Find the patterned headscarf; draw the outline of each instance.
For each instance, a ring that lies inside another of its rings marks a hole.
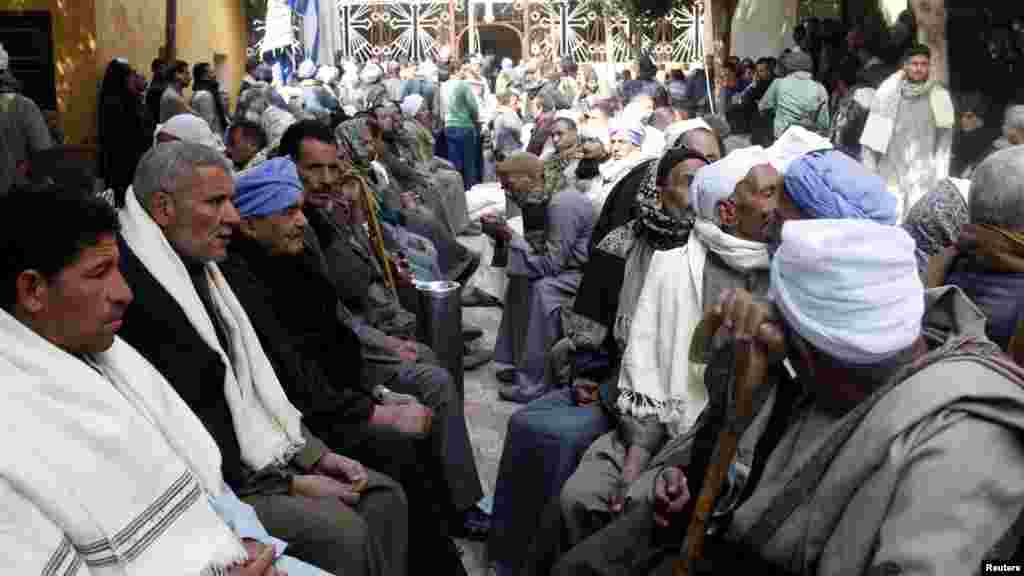
[[[670,149],[658,162],[651,163],[646,176],[640,186],[636,202],[637,218],[634,231],[638,236],[642,236],[655,250],[667,250],[686,244],[695,221],[693,208],[688,208],[686,214],[681,218],[664,211],[657,188],[658,173],[664,173],[680,162],[690,159],[704,159],[699,154],[684,148]]]
[[[342,156],[346,157],[354,165],[361,170],[368,169],[371,159],[371,137],[367,116],[359,116],[339,124],[335,131],[335,136]]]

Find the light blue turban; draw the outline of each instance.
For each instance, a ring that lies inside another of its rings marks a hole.
[[[297,204],[302,197],[303,189],[295,164],[288,158],[274,158],[236,175],[235,186],[234,203],[241,217],[261,217],[278,213]]]
[[[636,123],[624,123],[612,128],[610,135],[612,139],[620,135],[635,146],[641,146],[645,137],[645,133],[643,127]]]
[[[815,219],[866,219],[885,224],[895,224],[897,220],[897,198],[887,190],[882,179],[842,152],[833,150],[809,153],[792,162],[786,171],[784,177],[785,191],[801,211]]]

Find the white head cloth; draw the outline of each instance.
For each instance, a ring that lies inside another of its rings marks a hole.
[[[0,43],[0,71],[6,71],[9,67],[9,56],[4,48],[2,43]]]
[[[766,151],[770,159],[770,163],[780,174],[784,174],[791,163],[795,160],[811,152],[829,149],[833,149],[832,143],[827,139],[800,126],[790,126]]]
[[[193,114],[186,113],[176,115],[163,124],[157,126],[154,136],[161,133],[165,133],[182,141],[211,147],[221,152],[225,150],[223,142],[214,134],[205,120]]]
[[[924,289],[918,274],[914,241],[902,227],[881,224],[868,220],[824,220],[787,221],[782,230],[782,241],[771,262],[771,286],[775,301],[790,327],[816,348],[834,358],[854,364],[867,365],[878,363],[911,346],[920,334],[924,305]]]
[[[327,84],[334,82],[339,76],[340,72],[337,67],[329,66],[322,66],[317,70],[316,79]]]
[[[360,75],[362,82],[366,84],[372,84],[378,81],[383,75],[383,70],[377,64],[370,62],[364,67]]]
[[[703,167],[697,171],[690,189],[690,202],[698,217],[718,223],[717,210],[718,203],[731,197],[738,183],[744,179],[753,167],[768,163],[769,159],[762,147],[752,146],[734,151],[719,161]]]
[[[410,94],[403,99],[401,105],[402,114],[408,117],[412,117],[419,112],[424,102],[424,98],[418,94]]]
[[[297,77],[301,80],[309,79],[314,77],[317,71],[317,66],[312,60],[305,60],[300,65],[297,72]]]
[[[437,66],[432,61],[424,61],[417,67],[416,74],[422,78],[434,79],[438,72]]]
[[[702,118],[695,118],[676,122],[668,126],[665,133],[666,142],[668,146],[677,146],[677,140],[683,135],[693,130],[702,129],[713,132],[712,128]]]

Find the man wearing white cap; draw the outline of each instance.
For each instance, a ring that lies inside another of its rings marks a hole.
[[[37,105],[30,99],[21,94],[21,84],[9,71],[9,55],[0,43],[0,196],[6,195],[10,187],[15,184],[24,184],[28,171],[28,164],[32,153],[53,147],[53,142],[45,121]]]
[[[769,256],[766,240],[781,181],[761,147],[752,147],[734,152],[722,160],[698,169],[689,188],[690,206],[697,214],[686,245],[653,253],[629,327],[628,338],[618,377],[618,396],[614,409],[617,428],[596,440],[562,490],[560,500],[570,546],[582,542],[602,526],[593,518],[618,514],[640,502],[649,502],[657,464],[676,449],[680,438],[686,437],[707,403],[708,394],[703,383],[703,365],[689,361],[690,343],[700,320],[726,289],[741,288],[758,293],[767,292]]]
[[[864,220],[815,220],[786,223],[771,269],[774,305],[738,291],[725,295],[717,308],[727,332],[745,347],[726,346],[713,355],[707,374],[727,391],[735,354],[761,355],[768,365],[767,376],[754,391],[753,418],[738,421],[739,449],[706,526],[709,531],[697,573],[822,574],[978,574],[983,564],[1000,568],[1013,550],[1004,540],[1024,506],[1024,454],[1018,438],[1024,429],[1023,373],[984,337],[984,318],[957,288],[944,288],[925,292],[916,272],[914,242],[902,228]],[[601,566],[658,566],[656,574],[669,574],[683,542],[682,530],[690,520],[687,504],[703,491],[702,480],[721,426],[734,420],[730,391],[713,398],[692,446],[669,458],[655,485],[653,506],[636,510],[602,535]],[[663,551],[639,550],[635,544],[654,542]]]

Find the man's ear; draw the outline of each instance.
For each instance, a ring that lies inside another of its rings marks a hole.
[[[24,270],[17,277],[15,281],[16,295],[16,306],[30,313],[37,313],[46,307],[49,285],[45,277],[40,273],[34,270]]]
[[[737,225],[738,219],[735,201],[731,199],[727,199],[719,202],[717,206],[719,220],[723,228],[733,228]]]
[[[175,208],[173,199],[170,194],[165,191],[161,190],[154,193],[150,202],[150,208],[149,212],[154,221],[162,228],[166,227],[174,220],[175,214]]]

